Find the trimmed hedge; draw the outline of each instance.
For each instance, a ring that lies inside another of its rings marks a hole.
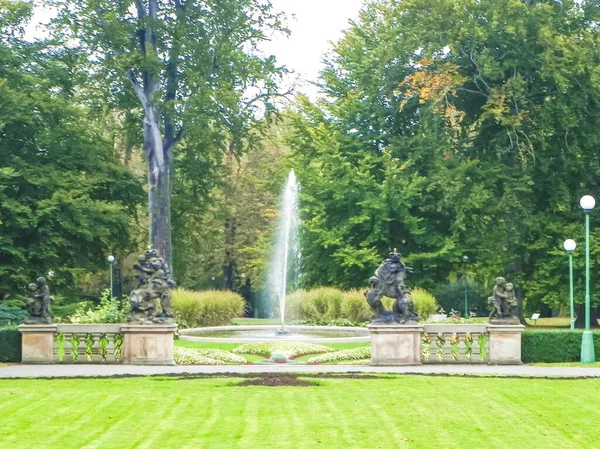
[[[575,362],[580,361],[580,357],[582,337],[582,331],[525,331],[522,335],[522,363],[552,363]],[[600,361],[600,332],[593,332],[596,361]]]
[[[0,362],[21,362],[21,335],[17,328],[12,326],[10,327],[0,328]]]

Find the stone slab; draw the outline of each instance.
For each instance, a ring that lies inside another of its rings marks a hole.
[[[27,364],[50,364],[54,363],[53,347],[54,343],[54,338],[56,331],[56,325],[48,324],[42,324],[38,325],[22,325],[17,328],[22,333],[22,363]]]
[[[523,325],[500,325],[488,324],[489,340],[489,364],[506,365],[518,365],[522,364],[521,357],[521,335],[525,328]]]
[[[175,365],[173,358],[174,334],[177,329],[177,325],[173,324],[163,325],[154,325],[130,324],[120,327],[124,337],[123,348],[123,363],[135,365]]]
[[[388,366],[421,365],[421,335],[423,331],[423,326],[414,324],[406,325],[395,324],[385,325],[375,325],[373,324],[368,326],[371,336],[371,366]]]

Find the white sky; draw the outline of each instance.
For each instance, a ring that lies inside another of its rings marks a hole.
[[[313,98],[317,95],[317,88],[307,82],[317,80],[319,72],[322,66],[322,57],[331,47],[331,42],[337,41],[348,26],[348,21],[356,18],[364,0],[271,0],[274,8],[285,13],[288,18],[288,27],[291,32],[291,36],[277,35],[271,41],[264,44],[263,49],[266,54],[274,54],[279,62],[295,72],[287,82],[296,84],[297,90],[306,94]],[[47,21],[52,14],[51,10],[39,8],[34,17],[34,24],[26,31],[29,36],[38,36],[43,33],[43,23]]]
[[[309,81],[316,81],[322,66],[322,56],[331,49],[331,42],[337,41],[348,26],[348,21],[356,18],[364,0],[272,0],[273,6],[278,10],[285,12],[288,17],[288,27],[291,32],[291,36],[277,36],[271,42],[264,44],[264,52],[275,55],[280,63],[284,64],[295,72],[300,79],[297,85],[298,90],[305,93],[314,98],[317,93],[317,88],[307,83]]]

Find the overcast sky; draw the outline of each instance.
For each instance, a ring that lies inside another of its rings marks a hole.
[[[272,4],[277,10],[285,12],[288,17],[288,27],[291,31],[291,36],[275,36],[272,41],[265,43],[264,48],[265,53],[274,54],[280,63],[284,64],[295,72],[304,82],[297,89],[314,98],[318,89],[310,85],[305,81],[316,81],[320,70],[322,57],[331,47],[330,42],[336,41],[341,37],[342,31],[348,27],[348,20],[356,19],[363,0],[272,0]],[[43,32],[43,24],[52,13],[48,10],[38,9],[33,21],[42,25],[34,25],[28,29],[28,34],[32,36],[38,35]]]
[[[348,21],[357,18],[363,0],[272,0],[274,7],[281,11],[285,12],[288,17],[288,26],[291,31],[291,37],[280,36],[265,45],[265,51],[276,55],[278,60],[296,72],[304,81],[316,81],[320,70],[322,57],[331,47],[330,41],[336,42],[348,26]],[[313,97],[316,93],[316,87],[305,84],[298,89]]]

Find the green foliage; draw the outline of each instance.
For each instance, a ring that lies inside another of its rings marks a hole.
[[[582,332],[578,331],[527,331],[522,334],[521,347],[521,358],[524,363],[553,363],[576,362],[580,360],[581,350]],[[600,333],[594,332],[594,341],[596,360],[600,362]]]
[[[444,310],[449,312],[451,310],[460,311],[464,316],[465,287],[465,283],[461,281],[446,284],[437,296],[438,303]],[[466,287],[468,307],[468,311],[474,313],[479,316],[484,316],[489,313],[487,301],[487,297],[479,293],[477,285],[471,282],[467,282]]]
[[[435,314],[439,307],[435,297],[425,290],[420,288],[416,288],[411,290],[411,296],[414,304],[415,312],[419,315],[421,320],[426,320],[433,314]]]
[[[344,292],[341,310],[342,316],[354,323],[362,323],[372,320],[373,314],[364,296],[364,290],[351,290]]]
[[[600,14],[594,2],[569,2],[562,4],[508,0],[492,0],[483,2],[410,0],[399,2],[377,0],[368,3],[330,54],[321,81],[328,100],[313,104],[302,98],[289,116],[291,126],[286,140],[293,151],[294,168],[301,183],[304,226],[303,245],[306,285],[332,285],[346,288],[363,286],[379,261],[396,246],[416,272],[407,282],[435,292],[462,270],[461,257],[466,253],[470,260],[469,270],[483,291],[491,291],[495,277],[503,274],[521,290],[527,308],[535,309],[542,302],[552,306],[566,305],[568,298],[567,260],[561,245],[566,235],[583,242],[583,218],[577,201],[583,193],[596,193],[600,180],[600,166],[597,155],[600,115],[600,80],[596,58],[600,35],[597,25]],[[592,263],[600,263],[600,234],[597,215],[592,215]],[[575,254],[576,279],[583,279],[583,251]],[[596,291],[592,300],[597,303],[600,293]]]
[[[110,297],[110,290],[108,289],[102,293],[99,305],[94,308],[90,309],[87,303],[79,305],[75,313],[68,317],[69,323],[80,324],[111,323],[122,323],[126,322],[127,316],[130,309],[130,305],[127,296],[120,299]]]
[[[21,334],[15,326],[8,326],[4,327],[0,327],[0,362],[15,362],[17,363],[21,361]]]
[[[27,42],[21,37],[32,7],[30,2],[3,2],[0,17],[0,97],[0,249],[0,300],[6,295],[20,292],[20,288],[39,276],[54,270],[56,275],[49,286],[53,292],[58,288],[76,290],[76,279],[80,274],[105,268],[106,254],[130,251],[136,245],[134,220],[137,208],[144,198],[141,182],[125,169],[114,150],[114,143],[105,132],[103,117],[74,94],[83,90],[79,84],[82,78],[79,63],[88,57],[66,47],[55,46],[56,42]],[[14,10],[13,5],[26,5]]]
[[[245,303],[243,299],[239,294],[229,291],[210,290],[204,291],[194,291],[183,289],[176,289],[173,293],[174,311],[176,323],[182,328],[189,328],[215,326],[230,324],[232,319],[243,315],[245,308]]]
[[[301,319],[323,321],[329,321],[337,319],[341,317],[341,309],[344,293],[340,290],[327,287],[322,287],[309,290],[299,290],[292,293],[286,297],[286,320]]]
[[[0,327],[5,326],[12,324],[14,325],[18,324],[22,324],[28,316],[27,312],[21,308],[11,307],[1,304],[0,307]]]

